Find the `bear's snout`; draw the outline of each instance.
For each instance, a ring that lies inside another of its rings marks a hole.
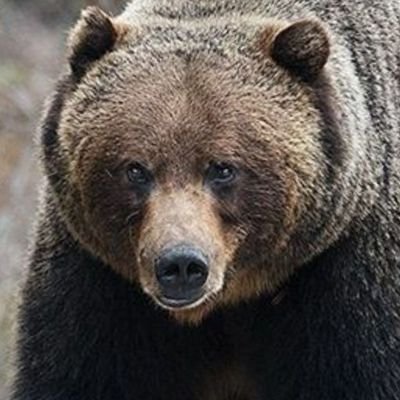
[[[200,299],[204,294],[204,285],[207,279],[209,270],[208,261],[205,255],[197,248],[187,245],[181,245],[170,248],[163,252],[156,262],[155,267],[155,271],[158,284],[160,288],[160,296],[159,301],[168,307],[176,308],[189,305]]]
[[[214,202],[207,192],[189,185],[183,189],[177,189],[171,190],[160,188],[148,201],[137,244],[137,259],[136,264],[140,286],[159,306],[173,312],[174,316],[178,314],[187,316],[192,311],[197,315],[208,310],[215,297],[224,287],[226,271],[233,263],[233,258],[237,245],[233,231],[223,224]]]

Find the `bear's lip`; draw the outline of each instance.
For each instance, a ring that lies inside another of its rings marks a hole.
[[[164,308],[176,310],[179,309],[186,309],[195,307],[201,303],[202,303],[206,296],[203,292],[197,296],[193,298],[187,299],[181,298],[183,299],[177,299],[171,298],[164,296],[158,296],[156,299],[160,306],[164,307]]]

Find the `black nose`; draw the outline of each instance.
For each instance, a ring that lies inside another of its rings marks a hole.
[[[201,294],[201,289],[206,281],[208,274],[208,265],[206,257],[197,249],[187,246],[178,246],[167,250],[159,259],[156,265],[156,275],[163,297],[172,300],[191,302],[196,300]]]

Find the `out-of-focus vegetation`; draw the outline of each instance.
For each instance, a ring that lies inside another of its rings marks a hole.
[[[35,211],[39,170],[34,149],[34,138],[44,100],[51,90],[58,72],[62,69],[65,37],[67,30],[78,16],[81,8],[87,5],[94,4],[114,13],[122,8],[123,2],[118,0],[84,1],[39,0],[29,2],[25,0],[0,0],[0,400],[8,399],[7,382],[11,374],[12,344],[19,290],[23,279],[30,233]]]

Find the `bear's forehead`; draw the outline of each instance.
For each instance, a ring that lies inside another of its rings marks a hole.
[[[117,51],[89,72],[67,103],[63,112],[63,136],[69,138],[66,142],[78,144],[88,137],[94,142],[99,152],[103,149],[129,157],[152,162],[156,160],[168,162],[196,157],[230,159],[237,157],[243,159],[246,155],[243,151],[251,141],[262,142],[266,131],[278,137],[286,130],[290,119],[296,119],[296,102],[284,97],[290,96],[282,78],[273,76],[276,71],[260,74],[256,67],[244,61],[226,65],[224,60],[203,55],[199,55],[191,60],[172,54],[154,60],[149,64],[141,65],[137,58],[126,53]],[[249,69],[247,76],[254,80],[251,84],[240,79],[241,69]]]
[[[165,145],[177,143],[182,146],[186,140],[190,142],[195,138],[203,148],[207,146],[207,142],[220,136],[225,137],[247,124],[241,103],[246,102],[247,93],[231,83],[231,78],[228,73],[201,63],[193,63],[191,66],[182,61],[170,61],[170,65],[165,64],[152,69],[151,71],[133,66],[124,66],[115,69],[107,66],[89,73],[76,92],[66,104],[64,115],[69,121],[66,125],[74,127],[74,131],[88,134],[92,131],[101,132],[103,137],[111,134],[125,135],[145,141],[161,142]]]

